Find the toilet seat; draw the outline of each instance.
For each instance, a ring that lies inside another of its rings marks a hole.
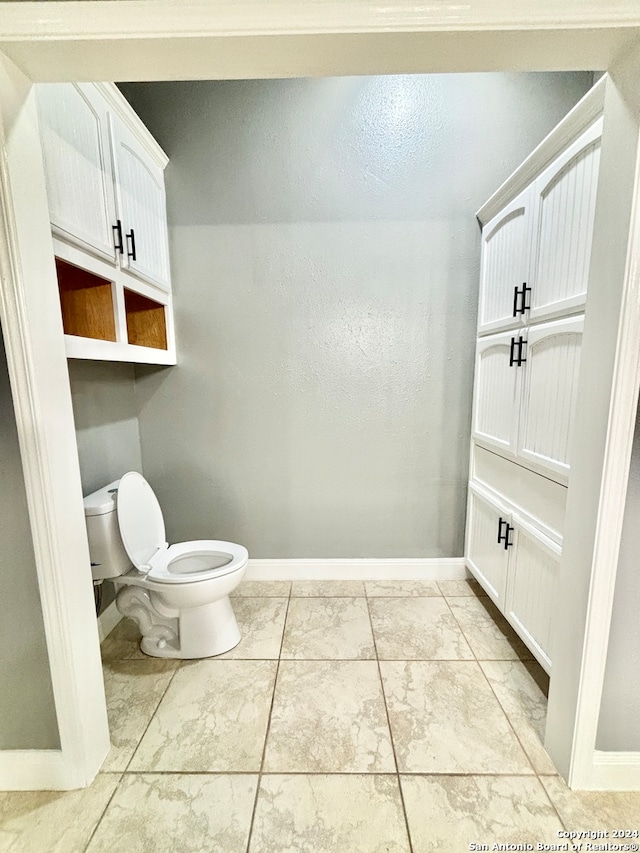
[[[159,583],[182,584],[207,580],[229,574],[246,565],[249,556],[246,548],[235,543],[216,540],[196,540],[179,543],[169,546],[165,538],[166,532],[162,511],[153,490],[142,476],[135,472],[129,472],[120,479],[117,496],[117,514],[121,537],[126,551],[134,566],[148,579]]]
[[[246,565],[248,558],[247,549],[234,543],[216,540],[194,540],[173,545],[159,550],[150,560],[150,568],[146,575],[148,579],[163,583],[186,583],[218,577],[228,574]],[[223,561],[222,565],[214,564]]]

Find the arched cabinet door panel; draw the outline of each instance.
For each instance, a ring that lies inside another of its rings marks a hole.
[[[481,266],[478,333],[483,334],[521,325],[523,316],[522,289],[529,282],[531,202],[531,188],[527,188],[483,228]]]
[[[499,451],[504,455],[514,456],[517,449],[518,412],[520,400],[520,382],[521,368],[510,364],[513,347],[512,341],[517,340],[517,336],[511,332],[478,338],[476,354],[473,417],[473,437],[480,444]]]
[[[108,137],[107,106],[90,84],[56,84],[39,84],[37,91],[40,130],[51,222],[54,235],[102,259],[115,263],[116,257],[113,227],[116,223],[114,189]]]
[[[552,630],[561,554],[561,547],[531,524],[514,514],[513,519],[513,548],[507,586],[505,615],[546,670],[550,672],[553,656],[553,635]]]
[[[535,221],[534,252],[528,319],[532,322],[580,310],[585,303],[586,299],[595,213],[603,119],[599,119],[555,160],[535,182],[532,201]]]
[[[503,505],[487,497],[475,485],[470,485],[468,499],[466,547],[467,565],[492,599],[500,608],[504,609],[509,562],[510,548],[504,544],[511,541],[512,534],[511,515]]]
[[[110,115],[116,179],[116,195],[118,216],[122,223],[124,248],[123,266],[133,274],[167,290],[170,286],[169,254],[168,250],[166,204],[163,170],[153,163],[132,132],[117,117]]]
[[[570,467],[570,440],[574,416],[580,365],[580,357],[584,319],[582,315],[529,327],[526,336],[526,361],[523,376],[522,401],[518,434],[518,457],[560,482],[567,484]]]

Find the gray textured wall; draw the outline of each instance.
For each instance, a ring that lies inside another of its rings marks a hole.
[[[640,413],[639,409],[636,425],[623,527],[623,531],[616,582],[610,635],[597,739],[597,748],[603,750],[624,751],[629,750],[640,751],[640,620],[638,616],[640,612]]]
[[[68,363],[82,483],[84,496],[116,479],[129,470],[142,471],[140,440],[134,385],[134,370],[132,364],[73,360]]]
[[[0,334],[0,601],[3,605],[0,626],[0,750],[59,748],[59,737],[37,577],[15,419],[8,377],[4,343]]]
[[[138,416],[134,385],[135,381],[133,365],[126,363],[96,362],[72,359],[68,361],[70,383],[83,492],[85,496],[118,478],[127,471],[134,470],[142,473],[142,466]],[[101,613],[115,599],[115,591],[111,582],[106,581],[103,587]]]
[[[169,538],[218,537],[245,543],[253,557],[449,557],[462,555],[479,263],[479,234],[474,212],[591,85],[591,73],[506,75],[491,74],[123,85],[123,91],[170,157],[167,182],[179,366],[169,371],[136,370],[144,469],[164,506]]]

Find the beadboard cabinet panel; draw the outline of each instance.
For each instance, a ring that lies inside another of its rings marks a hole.
[[[552,662],[552,624],[560,564],[561,548],[518,515],[513,515],[514,536],[506,597],[506,616],[546,670],[550,670]]]
[[[534,218],[536,222],[535,253],[531,282],[529,321],[534,322],[548,317],[581,309],[586,300],[590,255],[594,224],[602,128],[601,118],[574,142],[535,182],[533,194]]]
[[[520,371],[510,364],[513,337],[510,332],[478,339],[475,371],[473,433],[474,438],[490,446],[497,448],[505,455],[515,456],[517,448],[518,414],[520,394]]]
[[[483,228],[478,334],[485,334],[505,328],[520,325],[522,313],[518,313],[522,306],[521,298],[516,293],[516,289],[521,290],[529,280],[531,214],[530,214],[532,191],[529,187]]]
[[[107,106],[90,84],[44,84],[38,88],[38,103],[41,137],[51,223],[55,235],[103,259],[115,264],[116,258],[113,227],[116,222],[114,193],[108,134]]]
[[[167,290],[170,286],[165,189],[163,171],[151,161],[133,133],[116,116],[110,115],[118,217],[122,221],[124,246],[123,264],[130,272]]]
[[[509,552],[502,542],[498,542],[498,534],[505,532],[505,525],[510,523],[511,517],[506,507],[484,495],[482,491],[476,487],[471,486],[469,490],[468,505],[468,535],[467,560],[469,567],[498,607],[504,608],[509,558]]]
[[[519,422],[517,455],[522,460],[540,468],[564,482],[568,480],[570,467],[569,446],[575,408],[580,364],[580,353],[584,320],[583,316],[559,320],[529,328],[527,332],[526,363],[523,375],[523,388]]]

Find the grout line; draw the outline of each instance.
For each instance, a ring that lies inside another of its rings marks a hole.
[[[84,853],[87,851],[92,841],[94,836],[118,790],[122,780],[124,777],[124,772],[120,772],[120,777],[117,782],[112,793],[92,831],[85,847],[84,848]]]
[[[389,732],[395,767],[395,775],[397,782],[405,824],[410,853],[413,853],[413,848],[406,807],[401,782],[394,738],[392,731],[382,675],[378,653],[374,629],[369,604],[369,599],[367,596],[367,610],[374,648],[380,685],[388,728]]]
[[[137,752],[140,745],[164,698],[177,673],[183,667],[183,661],[181,660],[177,667],[173,671],[170,678],[157,703],[133,752],[125,768],[125,772],[127,771]]]
[[[291,584],[289,590],[280,646],[276,667],[272,696],[270,705],[266,731],[256,786],[256,790],[247,839],[246,853],[249,853],[252,837],[254,822],[256,813],[265,758],[272,717],[272,713],[274,704],[282,650],[287,623],[289,606],[291,601],[291,592],[293,584]]]

